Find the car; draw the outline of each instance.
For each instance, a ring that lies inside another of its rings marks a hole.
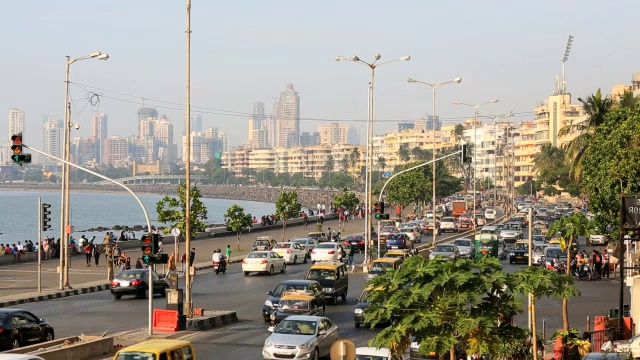
[[[509,264],[516,263],[528,263],[529,259],[528,250],[529,250],[529,246],[527,241],[516,241],[513,245],[509,251]]]
[[[592,352],[585,355],[581,360],[628,360],[630,355],[626,352]]]
[[[331,242],[324,242],[326,243],[321,243],[317,245],[315,249],[311,253],[311,259],[312,263],[319,261],[337,261],[340,257],[340,252],[338,248],[339,243]]]
[[[430,219],[427,223],[426,221],[426,227],[425,234],[430,235],[432,236],[434,231],[434,221]],[[435,224],[435,232],[436,236],[440,235],[440,222],[436,221]]]
[[[428,226],[426,221],[418,219],[413,221],[418,224],[420,227],[423,233],[426,233],[427,231],[427,226]]]
[[[379,239],[381,243],[385,243],[389,234],[396,233],[398,232],[398,229],[394,226],[384,226],[380,228],[380,230]]]
[[[252,251],[263,251],[270,250],[277,244],[276,240],[269,236],[261,236],[256,239],[252,247]]]
[[[470,218],[466,218],[460,217],[458,221],[458,228],[461,229],[470,230],[474,228],[474,223],[472,219]]]
[[[384,254],[383,258],[390,258],[388,257],[395,258],[401,258],[403,261],[408,259],[411,255],[412,256],[411,252],[410,252],[403,250],[389,250]]]
[[[499,231],[497,226],[483,226],[480,230],[480,234],[492,234],[496,235],[500,232]]]
[[[432,260],[439,256],[446,260],[458,260],[460,257],[460,253],[457,247],[451,243],[449,244],[440,244],[435,246],[431,252],[429,256],[429,260]]]
[[[320,231],[315,231],[317,232],[309,232],[307,236],[308,237],[314,239],[317,243],[321,243],[329,241],[326,234],[324,232]]]
[[[299,244],[305,251],[307,255],[307,258],[310,258],[311,252],[317,245],[318,244],[316,240],[306,237],[308,238],[299,238],[290,240],[290,242],[293,242]]]
[[[475,249],[473,240],[468,238],[461,238],[454,240],[452,244],[454,244],[458,249],[460,253],[460,258],[474,259],[476,254],[475,253]]]
[[[618,353],[624,353],[629,359],[628,353],[630,353],[632,358],[636,358],[640,357],[640,334],[636,334],[627,340],[619,341],[613,341],[614,350]]]
[[[415,228],[411,227],[400,228],[400,232],[406,235],[410,241],[415,242],[421,242],[421,238],[422,234],[418,232],[416,232]]]
[[[387,249],[409,249],[413,247],[413,245],[405,233],[394,233],[389,235],[388,235],[387,239],[386,244]]]
[[[547,243],[547,241],[544,235],[532,235],[532,242],[534,245],[542,245]]]
[[[567,252],[560,249],[560,247],[551,246],[551,244],[544,249],[544,256],[541,261],[544,261],[544,265],[547,269],[551,267],[551,262],[553,259],[557,259],[566,265],[567,263]]]
[[[448,232],[452,232],[457,233],[458,231],[458,227],[455,221],[455,218],[451,217],[443,217],[441,222],[440,225],[440,231],[443,233]]]
[[[328,356],[333,342],[339,338],[339,329],[332,321],[325,317],[302,315],[293,315],[283,319],[275,328],[270,326],[269,330],[273,332],[265,341],[263,346],[262,355],[265,360],[270,360],[291,359],[295,360],[304,359],[317,359]]]
[[[289,290],[285,290],[278,304],[274,309],[270,316],[270,324],[274,326],[290,315],[305,315],[324,316],[325,309],[324,302],[324,298],[322,305],[314,295],[313,290],[299,290],[291,289]]]
[[[116,300],[120,300],[123,295],[133,295],[139,298],[148,298],[150,294],[149,293],[148,278],[149,270],[143,269],[133,269],[129,270],[122,270],[110,283],[110,291]],[[165,297],[168,286],[164,274],[159,274],[153,271],[152,270],[153,290],[153,294],[159,294]]]
[[[534,266],[543,264],[542,263],[542,261],[544,257],[544,252],[546,248],[549,245],[545,244],[541,244],[539,245],[534,243],[534,246],[532,254],[532,263]]]
[[[478,226],[482,226],[486,225],[486,220],[484,215],[482,214],[476,214],[475,218],[477,227]]]
[[[325,308],[325,296],[322,287],[318,281],[310,280],[286,280],[282,282],[272,291],[267,291],[267,298],[263,306],[262,314],[265,322],[270,322],[270,315],[277,306],[283,293],[288,290],[308,290],[313,292],[316,298],[323,308]]]
[[[355,353],[355,360],[400,360],[403,358],[399,356],[392,355],[390,350],[387,348],[365,347],[357,347]]]
[[[523,239],[523,233],[519,224],[513,223],[507,223],[504,227],[499,233],[499,237],[506,242],[514,243],[518,240]]]
[[[288,264],[295,264],[300,261],[307,264],[307,259],[306,252],[299,244],[292,242],[285,242],[283,243],[279,243],[274,246],[272,250],[285,259]]]
[[[282,273],[286,272],[287,264],[283,257],[272,251],[254,251],[249,253],[246,258],[242,260],[242,269],[244,276],[248,276],[252,272],[264,272],[273,275],[277,269]]]
[[[364,251],[365,245],[365,239],[363,235],[349,235],[344,239],[343,244],[351,246],[354,250],[355,251]]]
[[[597,230],[599,229],[595,229],[595,234],[593,234],[589,235],[589,240],[590,244],[595,245],[605,245],[608,243],[609,239],[608,235],[601,231]]]
[[[486,209],[485,212],[484,217],[485,215],[486,220],[495,220],[496,218],[496,211],[493,209]]]
[[[25,354],[0,354],[0,360],[46,360],[43,358],[35,355]]]
[[[0,333],[0,347],[3,351],[43,342],[54,340],[54,328],[48,322],[43,319],[38,317],[32,313],[21,309],[4,308],[0,310],[0,329],[3,329]]]

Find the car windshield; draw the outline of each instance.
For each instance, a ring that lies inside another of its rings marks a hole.
[[[274,246],[274,249],[287,249],[291,247],[291,244],[285,243],[279,243]]]
[[[520,243],[516,242],[512,247],[512,250],[527,250],[528,248],[528,244],[524,243]]]
[[[154,360],[156,359],[154,353],[135,351],[127,351],[125,352],[120,352],[116,358],[116,360]]]
[[[454,241],[454,245],[459,246],[469,247],[471,246],[471,242],[472,241],[459,239]]]
[[[334,280],[336,279],[336,275],[334,271],[333,270],[321,269],[310,269],[308,275],[307,274],[307,279],[316,280],[321,279],[330,280]]]
[[[380,228],[381,233],[382,232],[392,232],[396,230],[395,227],[387,226]]]
[[[294,239],[296,240],[292,240],[292,242],[302,245],[305,245],[307,243],[307,239]]]
[[[296,320],[289,320],[285,319],[280,323],[274,331],[274,333],[283,334],[291,334],[310,335],[314,335],[316,331],[316,321]]]
[[[505,224],[505,227],[504,225],[503,230],[519,230],[520,228],[521,227],[517,224]]]
[[[401,241],[403,240],[403,236],[401,234],[397,234],[397,233],[395,234],[390,234],[388,237],[388,241]]]
[[[453,246],[443,245],[439,245],[434,248],[433,252],[453,252]]]
[[[388,253],[383,256],[386,258],[401,258],[401,259],[405,257],[404,254],[396,253]]]
[[[476,218],[481,219],[482,219],[485,217],[481,214],[476,214]]]
[[[533,251],[536,252],[542,253],[546,247],[547,246],[535,246]]]
[[[253,252],[248,255],[248,258],[267,258],[268,253],[266,252]]]
[[[310,308],[309,303],[307,300],[292,300],[286,299],[288,300],[280,300],[278,308],[280,309],[278,310],[290,310],[305,311],[309,311]]]
[[[116,279],[120,280],[141,279],[146,273],[146,271],[123,271],[116,276]]]
[[[296,290],[307,290],[308,286],[305,284],[279,284],[272,293],[272,296],[276,297],[280,297],[284,291],[293,289]]]
[[[444,218],[443,217],[442,222],[448,222],[452,223],[454,222],[454,218]]]
[[[336,246],[336,244],[332,243],[322,243],[317,246],[316,249],[334,249]]]
[[[392,263],[388,262],[374,262],[371,267],[370,271],[368,272],[379,273],[384,272],[388,269],[392,269]]]
[[[562,257],[566,257],[566,253],[564,252],[559,248],[547,248],[546,253],[546,257],[553,258],[554,258],[557,256]]]
[[[255,241],[255,246],[267,246],[269,245],[269,241],[263,240],[257,240],[259,241]]]

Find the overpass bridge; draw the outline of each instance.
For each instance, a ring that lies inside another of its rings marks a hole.
[[[129,184],[133,185],[140,184],[180,184],[186,181],[186,175],[137,175],[139,176],[134,176],[116,179],[113,180],[123,184]],[[200,183],[208,179],[207,176],[199,175],[191,175],[191,181],[193,182]],[[107,181],[100,181],[94,183],[102,185],[111,184],[111,182]]]

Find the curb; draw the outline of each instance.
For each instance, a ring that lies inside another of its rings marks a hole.
[[[5,301],[0,303],[0,308],[2,308],[21,304],[37,302],[56,299],[85,294],[107,290],[109,290],[109,283],[105,283],[105,284],[93,286],[83,287],[76,289],[66,290],[62,290],[57,292],[44,295],[39,295],[26,298]]]
[[[237,315],[235,311],[229,311],[222,314],[210,315],[205,315],[199,318],[191,319],[187,319],[186,330],[193,330],[202,331],[209,330],[216,327],[226,325],[232,323],[238,322]]]

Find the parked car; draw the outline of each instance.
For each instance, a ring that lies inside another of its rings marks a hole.
[[[429,256],[429,259],[432,260],[439,256],[447,260],[458,260],[460,257],[460,253],[458,249],[455,245],[451,244],[439,244],[434,247]]]
[[[272,275],[278,270],[284,274],[287,265],[283,257],[282,257],[273,251],[255,251],[248,254],[246,258],[242,262],[242,269],[244,276],[248,276],[252,272],[261,272],[268,273]]]
[[[339,338],[339,332],[338,328],[332,321],[325,317],[301,315],[294,315],[286,318],[278,324],[275,328],[271,327],[268,329],[273,333],[265,340],[261,356],[266,360],[293,359],[317,359],[328,356],[333,342]]]
[[[45,320],[37,317],[31,312],[19,309],[5,308],[0,309],[0,338],[0,346],[1,350],[8,350],[43,342],[54,340],[54,328]]]
[[[316,240],[306,237],[308,238],[300,238],[291,240],[290,242],[296,243],[300,245],[305,251],[308,258],[310,258],[311,252],[317,245],[318,244]]]
[[[305,250],[298,244],[293,242],[285,242],[283,243],[278,243],[273,247],[273,251],[285,259],[288,264],[295,264],[300,261],[307,264],[307,259]]]
[[[116,300],[120,300],[123,295],[133,295],[142,298],[148,298],[150,294],[149,295],[148,277],[149,271],[145,269],[133,269],[121,271],[110,283],[110,291]],[[159,294],[162,296],[166,296],[166,290],[168,287],[164,274],[157,274],[156,272],[152,272],[153,288],[153,294]]]
[[[466,238],[460,238],[453,241],[453,243],[458,249],[460,253],[460,258],[474,259],[476,254],[475,255],[475,250],[474,243],[472,239]]]
[[[455,221],[455,218],[451,217],[443,217],[441,222],[440,225],[440,231],[443,233],[448,232],[452,232],[457,233],[458,231],[458,227]]]
[[[322,287],[319,282],[312,280],[295,280],[286,280],[282,282],[272,291],[267,291],[267,298],[263,306],[262,314],[265,322],[270,322],[270,315],[277,306],[283,293],[288,290],[308,290],[313,292],[319,303],[324,309],[325,305],[325,296]]]

